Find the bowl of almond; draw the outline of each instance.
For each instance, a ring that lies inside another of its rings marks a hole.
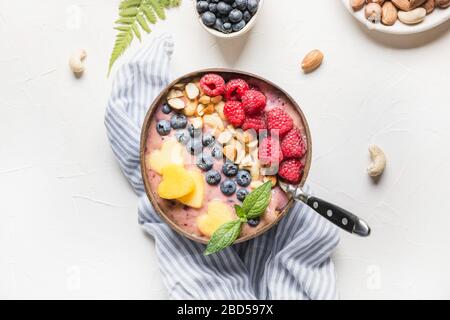
[[[450,17],[450,0],[342,0],[343,4],[354,17],[369,29],[392,34],[411,34],[423,32],[431,29],[446,22]]]

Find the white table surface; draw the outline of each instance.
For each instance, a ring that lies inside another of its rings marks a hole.
[[[165,31],[172,33],[176,43],[173,65],[174,76],[205,67],[234,67],[259,74],[280,84],[300,102],[311,126],[314,142],[313,164],[309,180],[316,194],[335,202],[367,219],[374,231],[370,238],[362,239],[342,233],[341,242],[334,255],[341,298],[450,298],[450,233],[447,228],[450,223],[450,147],[450,42],[449,23],[425,34],[399,37],[368,32],[351,17],[339,1],[290,1],[267,0],[255,29],[244,38],[229,42],[216,40],[203,30],[194,17],[191,0],[184,0],[183,7],[169,12],[167,21],[155,26],[155,33],[144,39],[149,42],[155,34]],[[0,298],[167,298],[155,255],[153,241],[143,233],[137,223],[136,198],[118,167],[106,139],[103,118],[111,83],[106,77],[108,57],[112,46],[118,0],[84,0],[0,1]],[[369,160],[367,149],[369,143],[379,144],[388,155],[388,168],[377,185],[364,173]],[[69,55],[79,47],[88,51],[87,70],[82,80],[75,80],[67,66]],[[300,72],[299,63],[305,53],[319,47],[326,55],[321,69],[307,76]],[[139,46],[135,44],[118,65],[124,62]]]

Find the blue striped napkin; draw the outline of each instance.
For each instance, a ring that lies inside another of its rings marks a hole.
[[[174,46],[172,38],[163,34],[141,48],[131,60],[120,68],[114,81],[111,95],[106,109],[105,122],[108,138],[122,170],[138,196],[139,202],[138,208],[139,222],[143,227],[155,240],[156,251],[163,280],[172,299],[338,299],[334,266],[330,254],[339,241],[338,230],[324,219],[303,204],[297,203],[290,213],[276,226],[258,238],[229,248],[217,254],[206,257],[202,255],[206,246],[191,241],[175,233],[169,226],[162,222],[151,206],[145,193],[141,176],[139,156],[141,126],[146,113],[153,100],[170,81],[170,61]]]

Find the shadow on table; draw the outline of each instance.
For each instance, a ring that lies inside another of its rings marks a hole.
[[[427,45],[432,42],[436,40],[449,34],[450,28],[450,20],[435,28],[421,33],[408,35],[398,35],[388,34],[372,30],[367,29],[364,25],[355,20],[354,22],[362,33],[367,37],[371,39],[384,46],[399,49],[407,49],[418,48]]]
[[[224,39],[216,38],[216,42],[224,59],[228,65],[235,65],[238,61],[246,46],[251,36],[252,31],[250,31],[245,34],[237,38],[233,39]]]

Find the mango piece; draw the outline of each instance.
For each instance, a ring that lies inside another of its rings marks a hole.
[[[208,212],[198,217],[197,218],[196,222],[199,229],[202,234],[210,238],[214,232],[222,225],[228,222],[233,220],[235,218],[232,213],[231,209],[226,204],[219,200],[212,200],[208,205]]]
[[[158,194],[161,198],[166,199],[177,199],[182,197],[190,193],[195,189],[195,185],[194,180],[187,170],[180,166],[175,164],[171,164],[164,167],[162,171],[163,179],[158,187]]]
[[[182,165],[184,161],[183,156],[183,149],[180,143],[173,138],[169,138],[163,142],[160,150],[155,150],[150,153],[146,158],[146,167],[151,169],[157,173],[161,175],[164,167],[171,164]]]
[[[201,208],[203,204],[204,193],[205,187],[204,177],[202,173],[196,170],[191,170],[187,172],[192,178],[194,182],[195,186],[194,190],[189,194],[178,199],[182,203],[190,207],[195,208]]]

